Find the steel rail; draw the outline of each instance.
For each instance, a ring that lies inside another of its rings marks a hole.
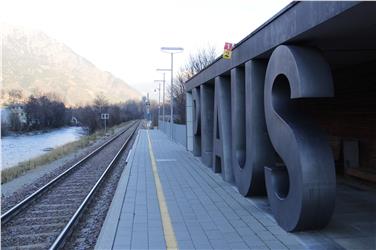
[[[105,170],[87,195],[74,214],[56,239],[49,249],[52,250],[58,249],[62,246],[66,239],[70,234],[71,231],[78,220],[79,220],[80,216],[87,206],[90,200],[94,195],[96,191],[101,184],[104,180],[106,176],[110,171],[118,160],[130,141],[139,126],[140,123],[135,126],[135,128],[130,135],[123,144],[122,146],[110,163],[108,165]],[[135,125],[133,124],[131,127]]]
[[[24,208],[43,193],[49,188],[60,180],[77,167],[79,166],[100,151],[106,146],[123,134],[127,131],[137,123],[137,121],[136,121],[132,123],[134,124],[129,125],[126,129],[103,144],[99,147],[94,150],[89,154],[74,164],[62,173],[57,176],[46,184],[30,195],[14,206],[6,212],[5,213],[1,215],[1,225],[4,225],[10,219],[17,214],[22,211],[23,207]]]

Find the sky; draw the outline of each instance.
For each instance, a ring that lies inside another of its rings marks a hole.
[[[159,48],[168,46],[183,47],[185,52],[174,55],[174,68],[175,72],[184,65],[190,54],[194,54],[198,49],[214,46],[217,50],[218,56],[222,53],[225,42],[237,43],[292,1],[282,0],[269,1],[253,0],[158,0],[69,0],[2,0],[0,21],[5,23],[42,31],[51,37],[67,45],[77,53],[90,61],[102,70],[108,71],[121,78],[144,95],[149,92],[151,97],[156,100],[159,94],[154,91],[158,86],[154,81],[162,79],[163,73],[155,70],[159,68],[170,68],[170,55],[162,52]],[[169,85],[170,74],[166,73],[166,78]]]

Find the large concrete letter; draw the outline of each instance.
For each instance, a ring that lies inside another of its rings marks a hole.
[[[232,132],[232,163],[236,184],[240,193],[245,196],[250,195],[265,195],[264,167],[269,165],[274,162],[274,152],[267,133],[264,113],[264,79],[266,68],[266,63],[262,61],[250,61],[245,64],[245,70],[242,68],[234,68],[231,72]]]
[[[334,208],[336,183],[335,179],[334,160],[327,139],[324,134],[304,112],[300,111],[293,99],[300,98],[332,97],[334,93],[331,72],[329,66],[320,54],[314,50],[292,46],[278,46],[272,54],[267,69],[265,83],[265,114],[269,135],[272,143],[285,165],[266,167],[265,171],[268,197],[274,216],[281,227],[288,231],[323,228],[329,221]]]
[[[193,103],[192,107],[193,125],[193,155],[196,156],[201,156],[201,116],[200,93],[200,89],[201,88],[197,87],[192,90],[192,95]]]
[[[204,164],[209,167],[213,166],[212,165],[213,135],[213,119],[214,97],[214,93],[213,86],[207,83],[200,86],[201,121],[201,159]]]
[[[231,90],[231,86],[229,77],[219,76],[215,78],[215,90],[214,113],[214,124],[213,149],[213,168],[214,172],[222,174],[223,179],[229,182],[233,182],[233,172],[231,158]]]

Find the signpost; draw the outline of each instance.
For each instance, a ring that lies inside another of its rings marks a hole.
[[[106,120],[110,119],[109,118],[109,113],[101,113],[101,119],[104,120],[105,132],[106,135]]]
[[[226,41],[224,48],[223,58],[226,59],[231,59],[233,44],[231,43],[227,43]]]

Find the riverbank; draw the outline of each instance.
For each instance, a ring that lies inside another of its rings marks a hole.
[[[12,167],[22,162],[27,161],[36,157],[40,156],[53,149],[68,143],[79,140],[82,136],[87,135],[84,128],[80,127],[62,127],[64,128],[54,129],[46,132],[40,131],[27,134],[16,134],[12,136],[8,136],[1,138],[1,145],[2,163],[1,168],[2,170],[7,168]]]
[[[52,132],[57,131],[61,129],[68,128],[80,128],[76,126],[64,126],[62,127],[57,128],[53,128],[38,130],[24,131],[16,132],[12,131],[8,131],[4,134],[1,134],[1,139],[8,138],[6,137],[11,137],[28,136],[39,135]],[[88,134],[87,129],[85,129],[82,131],[86,134]]]
[[[96,142],[108,136],[112,135],[122,128],[126,123],[124,123],[108,129],[106,136],[103,130],[98,131],[90,135],[84,136],[76,141],[65,144],[49,151],[44,154],[29,160],[22,162],[18,163],[16,166],[4,169],[1,172],[1,183],[3,184],[8,182],[22,175],[31,170],[36,169],[58,160],[65,156],[92,145]]]

